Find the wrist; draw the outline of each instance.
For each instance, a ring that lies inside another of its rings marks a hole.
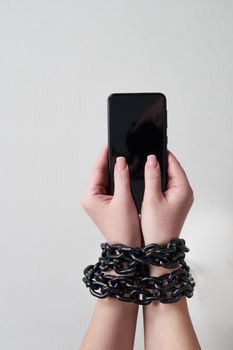
[[[137,237],[129,238],[131,237],[120,238],[118,239],[116,238],[108,240],[107,241],[110,245],[119,244],[123,244],[127,246],[136,248],[137,247],[141,247],[142,245],[142,241],[140,235],[139,237],[135,236]],[[117,234],[114,236],[117,237]]]
[[[132,310],[138,309],[138,307],[139,305],[134,303],[128,302],[123,302],[120,300],[108,296],[108,297],[102,299],[98,299],[96,303],[96,307],[100,307],[101,309],[105,308],[107,311],[107,309],[111,309],[111,311],[116,310],[124,312],[125,312],[127,308],[127,311]]]
[[[147,305],[143,305],[143,309],[144,308],[150,312],[154,312],[153,309],[156,308],[156,313],[157,317],[162,317],[160,316],[165,315],[165,317],[169,317],[170,313],[181,312],[183,313],[188,310],[187,297],[185,296],[181,296],[180,300],[174,303],[164,303],[157,301],[153,301],[149,304]]]
[[[157,277],[158,277],[165,274],[175,271],[180,268],[178,267],[174,268],[170,268],[170,269],[162,267],[156,266],[151,265],[149,268],[149,272],[150,276]]]
[[[164,245],[169,244],[167,243],[173,239],[179,238],[181,230],[180,232],[180,230],[176,232],[162,232],[162,230],[159,234],[147,235],[143,233],[143,236],[145,245],[147,245],[153,243]]]

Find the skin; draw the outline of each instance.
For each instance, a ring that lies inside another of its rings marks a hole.
[[[194,201],[193,192],[183,168],[172,153],[168,151],[168,174],[169,178],[168,187],[165,192],[161,193],[161,177],[159,164],[153,154],[149,156],[144,168],[145,188],[140,217],[138,214],[131,193],[130,186],[129,169],[124,157],[118,157],[114,170],[114,196],[107,195],[108,165],[107,145],[105,145],[98,157],[89,178],[86,191],[82,199],[83,208],[99,229],[108,243],[123,243],[130,246],[135,247],[151,243],[165,244],[171,239],[179,236],[186,217]],[[122,302],[109,297],[105,299],[97,299],[95,309],[89,326],[80,346],[79,350],[98,350],[133,349],[138,308],[137,304]],[[182,297],[179,302],[172,304],[164,304],[155,302],[143,307],[145,346],[146,350],[156,349],[163,350],[167,349],[192,350],[199,350],[200,346],[194,331],[188,310],[186,298]],[[151,267],[150,272],[152,276],[158,276],[170,270],[159,267]]]
[[[179,237],[182,227],[194,200],[193,191],[190,185],[184,170],[173,154],[169,151],[168,158],[168,172],[169,180],[167,190],[161,193],[161,176],[159,164],[154,156],[150,156],[145,167],[145,189],[141,212],[141,224],[145,245],[153,242],[164,244],[173,238]],[[201,349],[192,324],[188,310],[186,297],[182,297],[179,302],[171,304],[163,304],[159,302],[154,302],[143,307],[144,329],[145,349],[148,350],[156,349],[163,350],[171,349],[176,350],[197,350]],[[171,270],[153,266],[150,270],[151,276],[159,276]]]

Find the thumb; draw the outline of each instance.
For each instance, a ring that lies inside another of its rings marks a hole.
[[[160,200],[163,196],[161,190],[161,175],[160,166],[158,161],[155,155],[148,155],[144,170],[145,187],[144,194],[144,201],[148,202],[148,200],[151,201],[151,199]]]
[[[117,157],[116,162],[114,169],[114,198],[123,199],[129,198],[132,196],[131,192],[129,171],[127,163],[125,157]]]

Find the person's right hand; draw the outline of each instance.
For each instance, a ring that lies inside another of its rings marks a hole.
[[[144,170],[145,184],[145,188],[141,211],[141,226],[145,245],[151,243],[165,244],[174,238],[178,238],[185,220],[194,200],[193,191],[186,176],[185,172],[178,161],[172,153],[168,150],[168,178],[169,176],[167,190],[163,192],[161,190],[161,176],[159,163],[154,155],[149,155]]]
[[[103,234],[106,240],[110,244],[116,244],[120,243],[136,247],[141,245],[141,232],[140,221],[136,207],[131,193],[129,171],[128,166],[124,157],[118,157],[114,169],[114,194],[112,195],[107,194],[108,184],[108,149],[106,144],[102,151],[99,155],[96,161],[88,181],[88,185],[82,199],[82,205],[86,212]]]

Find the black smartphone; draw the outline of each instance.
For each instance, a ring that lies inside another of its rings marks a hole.
[[[168,164],[167,155],[167,117],[166,98],[164,94],[157,92],[151,92],[147,93],[114,93],[109,96],[107,102],[108,126],[108,164],[109,186],[108,191],[111,196],[114,192],[114,165],[118,156],[125,156],[128,165],[130,174],[130,182],[132,195],[139,214],[141,211],[141,207],[144,191],[144,169],[145,163],[149,154],[155,154],[159,162],[161,169],[161,187],[162,191],[166,190],[167,184],[167,168]]]

